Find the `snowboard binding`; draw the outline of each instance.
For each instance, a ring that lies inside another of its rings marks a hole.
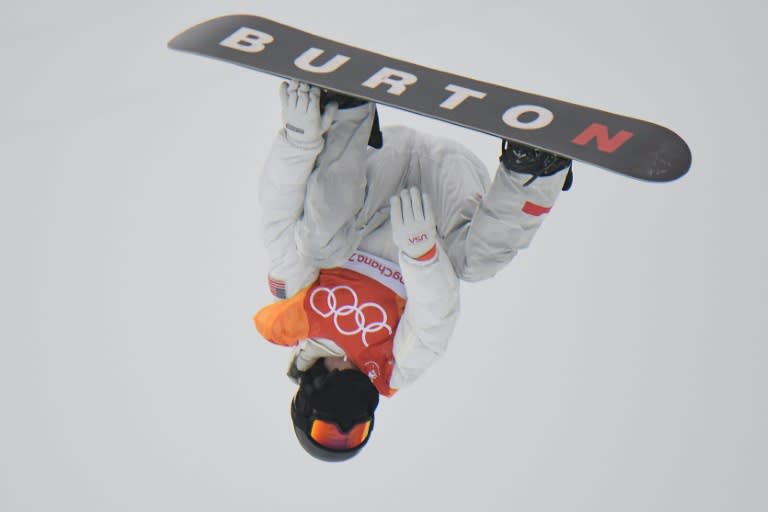
[[[523,174],[529,174],[533,176],[523,186],[527,186],[539,177],[550,176],[567,169],[567,177],[562,189],[566,191],[570,189],[573,181],[572,160],[564,157],[529,146],[503,139],[501,155],[499,159],[506,170]]]

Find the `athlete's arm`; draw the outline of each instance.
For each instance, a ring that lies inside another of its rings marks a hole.
[[[437,239],[434,215],[428,198],[415,189],[410,189],[391,199],[391,215],[393,239],[400,249],[399,260],[408,297],[404,312],[395,335],[393,350],[396,365],[389,383],[392,388],[399,388],[415,380],[445,352],[459,313],[459,282],[447,254],[442,249]]]
[[[260,179],[258,194],[261,213],[261,225],[263,238],[269,258],[269,283],[272,294],[277,298],[290,297],[315,279],[318,270],[300,256],[296,240],[296,226],[304,214],[304,205],[308,180],[315,166],[316,161],[324,146],[322,135],[328,121],[309,114],[311,97],[306,87],[299,92],[299,83],[281,84],[280,93],[282,108],[283,126],[273,144]],[[313,104],[314,112],[318,108]]]

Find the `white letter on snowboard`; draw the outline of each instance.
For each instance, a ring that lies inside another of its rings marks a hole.
[[[509,109],[503,114],[502,119],[504,123],[511,127],[520,129],[531,130],[543,128],[550,124],[554,118],[554,114],[549,109],[534,105],[520,105]],[[519,117],[528,112],[532,112],[538,115],[534,120],[527,122],[520,122]]]
[[[466,88],[451,84],[450,84],[444,89],[454,93],[452,95],[440,104],[440,107],[450,110],[454,109],[462,103],[468,98],[471,97],[479,99],[483,99],[486,95],[486,93],[481,92]]]
[[[249,53],[257,53],[265,49],[266,45],[274,41],[274,37],[267,33],[246,27],[242,27],[219,43],[222,46]]]
[[[338,69],[351,58],[346,56],[340,54],[335,56],[330,60],[324,64],[317,66],[312,64],[312,62],[326,51],[313,47],[301,54],[294,62],[295,65],[302,70],[314,73],[330,73]]]
[[[400,95],[405,91],[407,86],[414,84],[418,80],[416,76],[412,74],[387,67],[384,67],[366,80],[362,85],[374,89],[382,84],[386,84],[390,86],[387,92],[394,95]]]

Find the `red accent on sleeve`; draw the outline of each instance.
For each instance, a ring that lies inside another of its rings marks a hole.
[[[432,259],[436,256],[437,252],[437,246],[438,245],[434,244],[431,249],[421,256],[420,256],[415,260],[422,261],[428,261]]]
[[[523,206],[522,211],[530,215],[535,216],[539,216],[546,213],[550,212],[552,208],[550,207],[546,207],[527,201]]]

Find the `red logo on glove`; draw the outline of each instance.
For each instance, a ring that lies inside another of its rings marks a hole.
[[[427,239],[428,237],[427,233],[423,233],[420,235],[409,238],[409,243],[411,244],[415,244],[423,241]]]

